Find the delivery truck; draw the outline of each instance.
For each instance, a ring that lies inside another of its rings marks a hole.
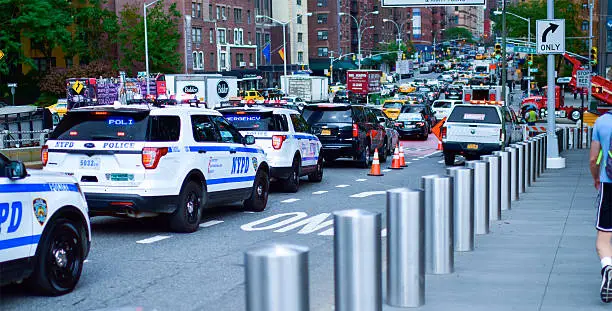
[[[288,96],[292,96],[302,98],[308,103],[327,102],[329,101],[329,97],[328,78],[326,77],[300,75],[281,76],[281,90]]]
[[[236,97],[238,93],[237,77],[229,76],[223,76],[219,74],[169,74],[164,77],[166,83],[167,95],[173,95],[179,101],[195,99],[206,103],[206,107],[211,109],[219,107],[229,102],[230,97]]]

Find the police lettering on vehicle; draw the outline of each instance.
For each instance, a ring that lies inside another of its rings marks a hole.
[[[106,149],[130,149],[135,147],[135,143],[133,142],[106,142],[103,144],[103,148]]]
[[[248,173],[250,165],[251,165],[251,161],[249,157],[234,157],[232,167],[231,174],[243,174]]]
[[[108,118],[107,120],[107,124],[110,126],[126,126],[133,125],[134,123],[134,119],[132,118],[126,118],[116,117],[114,118]]]
[[[13,202],[0,202],[0,233],[11,233],[17,231],[21,223],[23,208],[22,202],[18,201]]]
[[[70,148],[74,147],[74,142],[69,142],[57,141],[54,147],[59,148]]]

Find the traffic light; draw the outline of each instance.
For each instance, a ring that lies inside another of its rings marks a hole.
[[[352,60],[355,61],[356,60],[356,56],[354,53],[352,56]]]
[[[597,63],[597,57],[598,57],[597,53],[598,51],[596,47],[591,47],[591,52],[590,50],[591,56],[591,63],[592,65],[596,65]]]
[[[404,53],[402,53],[402,60],[405,60],[406,58],[406,54]]]
[[[497,56],[501,56],[502,52],[501,54],[501,44],[497,43],[495,45],[495,55]]]
[[[531,66],[533,65],[533,54],[529,54],[528,57],[528,65]]]

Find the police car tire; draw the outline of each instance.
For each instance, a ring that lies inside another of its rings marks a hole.
[[[76,224],[72,221],[64,218],[58,218],[55,222],[50,223],[50,227],[39,244],[41,248],[38,251],[37,258],[35,262],[34,272],[29,281],[34,290],[46,295],[58,296],[71,292],[79,281],[82,271],[85,253],[83,249],[83,240],[86,239],[86,234],[80,225]],[[54,252],[69,249],[67,259],[70,259],[67,265],[71,267],[66,271],[55,265]],[[64,248],[53,248],[59,244],[63,244]]]
[[[178,205],[177,209],[170,216],[170,227],[173,231],[185,233],[189,233],[197,231],[201,218],[203,202],[205,197],[204,191],[203,191],[201,186],[195,181],[189,181],[183,188],[179,196]],[[196,198],[198,202],[197,206],[192,206],[191,212],[189,209],[188,200],[191,201]]]
[[[283,184],[284,190],[286,192],[294,193],[298,191],[299,190],[300,176],[300,168],[301,162],[298,156],[296,155],[293,160],[292,164],[292,168],[290,176],[287,178]]]
[[[256,174],[251,195],[251,197],[244,201],[243,204],[245,210],[253,211],[258,212],[265,210],[267,204],[270,185],[268,175],[263,169],[259,169]],[[258,192],[261,191],[261,193]]]
[[[320,156],[317,162],[317,168],[315,172],[308,175],[308,180],[311,182],[321,182],[323,178],[323,160]]]

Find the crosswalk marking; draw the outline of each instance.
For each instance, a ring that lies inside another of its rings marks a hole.
[[[341,185],[337,185],[336,188],[343,188],[348,187],[351,185],[342,184]]]
[[[356,179],[357,182],[360,182],[367,181],[367,179]]]
[[[316,191],[311,194],[315,195],[318,195],[323,194],[329,192],[327,191],[322,190],[320,191]]]

